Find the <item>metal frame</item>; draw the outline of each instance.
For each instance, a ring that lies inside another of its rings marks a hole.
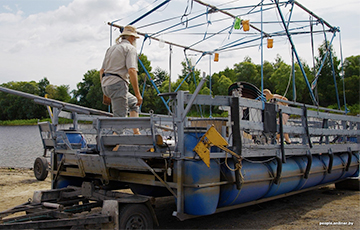
[[[340,143],[339,137],[356,137],[360,136],[359,124],[360,118],[341,114],[330,114],[324,107],[325,112],[307,110],[312,106],[303,105],[299,108],[294,103],[289,106],[277,105],[275,112],[287,113],[299,118],[293,118],[284,126],[277,124],[277,132],[289,133],[292,137],[301,140],[290,145],[284,145],[268,141],[263,143],[257,143],[253,140],[246,140],[244,134],[246,130],[252,137],[263,135],[264,127],[263,121],[251,118],[262,114],[262,102],[256,100],[226,96],[217,97],[213,98],[205,95],[192,95],[182,90],[172,96],[176,106],[172,116],[157,117],[155,114],[150,117],[132,118],[98,118],[93,122],[97,130],[97,137],[99,154],[91,157],[76,150],[71,153],[67,150],[60,150],[56,152],[66,154],[65,163],[75,165],[81,160],[85,165],[89,161],[94,162],[103,160],[104,164],[92,164],[92,167],[84,167],[85,174],[92,173],[99,174],[99,178],[107,178],[104,182],[108,180],[115,180],[120,182],[165,187],[177,198],[177,210],[172,214],[181,219],[186,219],[187,215],[184,211],[184,187],[203,187],[219,185],[234,182],[228,181],[221,181],[217,183],[205,184],[184,184],[183,174],[183,164],[187,159],[184,155],[184,130],[191,125],[186,114],[192,105],[196,104],[229,107],[238,108],[238,113],[233,109],[225,128],[229,130],[228,136],[223,136],[227,139],[233,136],[230,147],[238,146],[238,154],[245,158],[265,157],[270,158],[275,157],[280,161],[277,173],[273,179],[275,183],[286,176],[281,174],[281,166],[289,156],[306,156],[309,162],[304,173],[305,178],[311,173],[310,168],[313,155],[322,154],[329,154],[330,160],[333,154],[341,152],[348,152],[350,158],[351,154],[359,151],[360,147],[358,143],[347,142],[344,138]],[[160,148],[154,141],[153,135],[159,132],[156,127],[163,127],[159,122],[167,122],[172,125],[171,129],[172,135],[176,137],[176,145],[170,148]],[[146,163],[147,159],[154,159],[161,161],[173,160],[177,166],[176,181],[167,180],[166,173],[167,169],[165,162],[161,167]],[[139,136],[129,135],[113,135],[112,131],[118,129],[131,129],[135,127],[148,129],[147,133]],[[250,120],[242,120],[241,113],[244,108],[251,108]],[[226,152],[210,152],[210,158],[226,158]],[[115,152],[111,150],[115,143],[124,143],[124,139],[130,143],[123,145]],[[111,175],[107,177],[100,172],[109,172],[109,170],[117,172],[116,176]],[[332,165],[331,159],[329,164],[324,172],[331,173]],[[78,173],[60,172],[60,175],[69,175],[78,176]],[[324,142],[319,140],[324,137],[334,141]],[[350,166],[350,160],[344,166],[345,172]],[[238,130],[239,135],[235,135],[234,130]],[[207,119],[201,119],[216,122],[211,118]],[[201,159],[196,155],[193,159]],[[326,120],[327,126],[323,125]],[[248,180],[243,183],[250,183]],[[348,130],[343,128],[348,126]],[[153,151],[149,151],[152,147]]]
[[[240,97],[197,95],[205,81],[204,77],[193,95],[183,91],[169,94],[163,94],[164,98],[168,95],[174,104],[172,116],[151,114],[148,116],[136,118],[115,118],[96,115],[92,115],[90,109],[82,108],[82,114],[78,114],[78,108],[67,106],[58,107],[59,102],[49,99],[32,98],[38,103],[55,106],[55,117],[63,116],[74,118],[74,127],[78,127],[77,122],[82,119],[87,120],[93,119],[93,127],[97,130],[90,134],[96,137],[97,147],[88,146],[84,148],[73,148],[71,143],[63,144],[56,142],[52,156],[52,167],[51,172],[53,189],[59,176],[84,178],[106,184],[113,182],[124,184],[136,184],[160,187],[164,188],[177,199],[177,210],[172,214],[182,220],[193,217],[184,212],[184,188],[189,187],[200,188],[235,183],[240,190],[242,185],[253,181],[241,181],[239,169],[235,181],[220,181],[215,183],[195,184],[184,184],[184,177],[183,166],[185,161],[190,160],[184,154],[184,130],[195,125],[196,130],[201,127],[195,123],[196,118],[188,118],[187,114],[193,105],[203,105],[220,106],[229,112],[227,122],[221,121],[222,129],[229,132],[223,132],[223,137],[228,140],[230,148],[243,158],[274,158],[278,161],[277,173],[268,179],[276,183],[287,176],[282,174],[282,166],[288,156],[306,156],[309,161],[302,175],[306,178],[313,173],[310,169],[313,156],[321,154],[329,154],[329,161],[323,173],[331,173],[333,169],[333,155],[339,153],[347,153],[349,157],[341,169],[345,172],[351,167],[356,167],[350,161],[353,154],[360,152],[360,144],[347,141],[349,137],[359,142],[360,132],[360,118],[346,115],[341,111],[319,108],[315,111],[313,106],[290,102],[286,106],[277,104],[284,101],[272,101],[275,105],[274,116],[279,113],[288,113],[292,118],[284,125],[276,124],[276,133],[288,133],[294,141],[290,146],[275,142],[270,138],[265,139],[263,116],[263,102]],[[175,144],[169,146],[165,140],[159,143],[158,138],[167,134],[175,137]],[[221,150],[217,152],[210,152],[210,159],[223,159],[227,157],[227,153]],[[141,128],[142,135],[133,135],[130,131],[134,128]],[[202,121],[207,121],[206,125],[218,122],[212,118],[201,118]],[[244,109],[250,110],[248,120],[243,120]],[[228,210],[239,206],[218,209],[218,211]],[[193,160],[201,160],[195,154]],[[55,136],[60,136],[61,131],[57,131]],[[119,145],[118,149],[114,151],[115,145]],[[249,205],[254,202],[238,206]],[[70,110],[68,113],[62,110]],[[175,173],[177,178],[172,177]]]

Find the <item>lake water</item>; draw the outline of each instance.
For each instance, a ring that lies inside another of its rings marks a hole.
[[[36,158],[42,156],[44,151],[40,135],[39,129],[37,125],[33,126],[0,126],[0,167],[32,168],[33,168],[33,164]],[[79,124],[79,129],[83,130],[83,134],[87,144],[96,144],[96,137],[94,134],[96,130],[89,124]],[[57,130],[64,129],[68,129],[73,125],[69,124],[64,125],[59,125]],[[160,134],[164,137],[171,135],[168,131]],[[50,152],[48,151],[46,156],[50,156]],[[132,130],[129,132],[132,133]]]
[[[44,151],[40,135],[39,129],[37,125],[33,126],[0,126],[0,167],[32,168],[34,162],[36,158],[43,155]],[[86,140],[88,144],[92,144],[96,142],[93,135],[84,135]],[[59,125],[57,129],[69,129],[72,124],[67,124],[65,125]],[[80,128],[87,129],[91,129],[93,125],[79,125]],[[46,156],[50,156],[50,152],[48,151]]]
[[[0,126],[0,167],[11,167],[32,168],[36,157],[43,155],[43,146],[42,144],[38,126]]]

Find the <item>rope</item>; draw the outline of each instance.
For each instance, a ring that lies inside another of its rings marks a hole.
[[[189,48],[193,47],[193,46],[197,45],[202,42],[215,36],[216,35],[217,35],[225,31],[226,30],[227,30],[231,27],[233,26],[228,26],[230,27],[226,27],[226,28],[219,31],[220,32],[215,33],[210,36],[209,35],[206,39],[205,37],[204,39],[197,42],[189,46]]]
[[[236,2],[241,0],[235,0],[227,2],[217,5],[220,6],[226,5]]]
[[[253,5],[246,6],[232,7],[231,7],[219,9],[222,10],[226,11],[233,10],[237,10],[249,8],[254,8],[248,11],[250,12],[244,14],[252,14],[260,12],[260,10],[256,11],[253,11],[256,7],[260,5],[260,3],[255,6]],[[275,3],[265,3],[264,5],[264,3],[261,5],[266,6],[273,6],[265,9],[265,10],[272,9],[272,8],[276,8]],[[278,4],[281,6],[285,5],[285,3],[283,2]],[[223,5],[225,4],[220,4]],[[263,3],[263,0],[262,1]],[[264,12],[264,9],[263,10]]]
[[[292,72],[290,72],[288,83],[284,94],[283,97],[286,97],[286,95],[288,91],[290,85],[292,74]],[[294,62],[293,61],[292,66],[294,66]]]
[[[146,89],[146,80],[147,76],[145,74],[144,78],[143,89],[142,93],[142,97],[144,98],[144,94]],[[140,106],[139,110],[141,111],[141,109],[143,104],[143,102]]]
[[[188,28],[183,28],[177,29],[164,33],[161,34],[169,34],[174,33],[184,30],[192,29],[200,26],[206,25],[208,23],[201,23],[194,25],[186,27]],[[212,22],[218,22],[222,21],[229,20],[229,18],[223,18],[221,19],[215,20]],[[193,34],[195,35],[200,33],[185,33],[183,34],[188,34],[193,35]],[[203,34],[202,32],[199,34]],[[178,35],[180,33],[176,34]],[[212,32],[211,34],[213,34]]]
[[[203,40],[207,39],[206,38],[207,33],[209,25],[211,25],[212,24],[210,20],[209,19],[209,7],[207,7],[206,10],[206,16],[207,26],[206,31],[205,31]]]
[[[228,164],[227,162],[228,158],[228,154],[226,151],[225,163],[226,167],[231,171],[235,171],[242,168],[242,164],[240,162],[242,161],[239,161],[239,163],[235,164],[235,168],[231,168]]]
[[[190,67],[191,67],[189,62],[188,59],[186,52],[186,49],[184,49],[184,53],[185,59],[187,63],[187,64],[189,67],[190,74],[193,73],[193,77],[195,88],[197,88],[197,84],[195,74],[195,65],[198,63],[196,63],[191,70]],[[201,117],[203,117],[202,106],[200,105],[196,105],[196,108],[199,113],[199,109],[200,109],[200,113]],[[204,54],[200,57],[202,57],[206,54],[202,53]]]
[[[313,20],[311,14],[309,17],[310,22],[311,38],[312,55],[313,67],[313,75],[316,76],[315,63],[315,54],[314,41],[313,36],[314,32],[313,31]],[[315,91],[316,100],[319,102],[319,96],[318,91],[316,86]]]
[[[162,20],[148,24],[141,26],[137,27],[137,29],[140,29],[155,25],[165,22],[168,22],[172,20],[180,18],[182,16],[176,16],[174,17]]]
[[[142,53],[142,49],[143,51],[144,44],[146,40],[147,39],[151,36],[148,36],[148,34],[145,34],[144,39],[140,50],[139,57]],[[151,43],[151,39],[149,39],[149,46]]]
[[[190,70],[190,71],[186,76],[175,90],[174,92],[177,92],[179,88],[180,88],[183,83],[191,73],[192,72],[195,70],[195,67],[204,55],[205,54],[201,55],[199,59],[198,60]],[[184,52],[186,51],[185,49]]]
[[[341,64],[341,72],[343,84],[343,95],[344,101],[345,111],[346,115],[349,111],[350,112],[347,107],[346,102],[345,85],[345,79],[343,63],[342,45],[341,38],[341,32],[339,32],[339,38],[340,48]]]
[[[182,17],[181,18],[181,24],[184,25],[185,23],[183,22],[183,18],[186,17],[186,27],[188,26],[188,22],[189,20],[187,18],[188,15],[190,15],[193,8],[193,0],[191,0],[191,6],[189,12],[190,13],[187,13],[189,6],[189,0],[188,0],[187,5],[185,9],[185,11]]]
[[[155,33],[151,34],[151,37],[153,37],[158,34],[160,34],[174,27],[181,25],[183,25],[183,22],[180,22],[172,26],[166,28]],[[205,15],[205,13],[201,13],[203,14],[200,14],[196,16],[189,19],[186,20],[189,21],[190,21],[200,17],[204,15]],[[187,28],[187,25],[186,26]]]
[[[240,160],[235,164],[235,168],[232,168],[229,166],[227,160],[228,162],[228,155],[226,151],[225,163],[226,167],[231,171],[234,172],[238,170],[239,170],[240,180],[241,185],[244,181],[244,176],[243,176],[241,171],[242,167],[242,160]]]
[[[253,6],[253,8],[249,10],[247,14],[249,14],[256,8],[261,5],[262,5],[263,1],[264,0],[260,0],[262,1],[257,4],[258,5]]]

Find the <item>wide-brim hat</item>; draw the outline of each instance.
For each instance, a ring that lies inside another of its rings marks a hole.
[[[125,26],[123,31],[122,32],[120,36],[128,35],[129,36],[134,36],[135,38],[139,38],[138,33],[137,35],[136,29],[135,27],[131,25],[126,25],[128,26]]]

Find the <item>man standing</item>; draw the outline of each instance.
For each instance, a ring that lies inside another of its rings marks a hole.
[[[139,37],[134,26],[129,25],[124,27],[124,30],[116,40],[116,44],[107,49],[100,73],[100,77],[103,93],[111,99],[112,110],[115,117],[126,117],[128,110],[129,110],[130,117],[138,117],[139,106],[141,105],[143,99],[140,93],[138,84],[137,75],[138,68],[137,67],[138,59],[136,51],[136,39]],[[129,93],[129,84],[131,83],[134,90],[135,96]],[[139,135],[139,131],[134,129],[134,133]]]

